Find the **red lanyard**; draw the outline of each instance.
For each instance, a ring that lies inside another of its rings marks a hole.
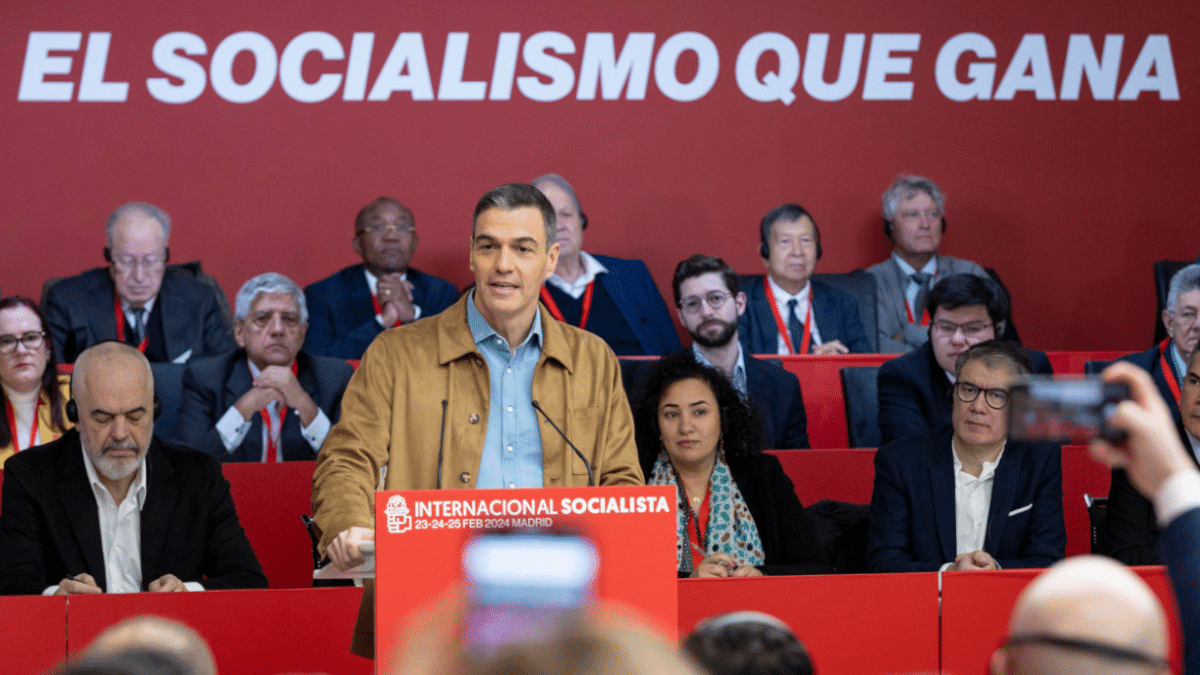
[[[580,329],[585,329],[589,316],[592,302],[595,279],[587,285],[583,296],[582,309],[579,326]],[[553,317],[559,321],[566,323],[563,315],[553,298],[547,287],[544,284],[540,292],[540,298],[550,312]]]
[[[372,294],[372,299],[374,308],[376,315],[382,315],[382,307],[378,299],[377,294]],[[397,327],[401,326],[403,322],[398,318],[394,323],[392,327]]]
[[[17,437],[17,425],[15,417],[15,411],[11,401],[6,400],[6,411],[12,439],[14,452],[34,446],[38,438],[39,417],[38,413],[42,403],[41,397],[39,395],[34,411],[30,433],[29,442],[22,448]]]
[[[907,323],[915,323],[912,310],[909,306],[906,298],[905,304],[907,315]],[[924,326],[928,325],[930,317],[926,308],[922,308],[921,325]],[[935,268],[933,273],[933,277],[936,278],[938,273],[938,266],[935,261]]]
[[[124,329],[126,319],[120,303],[119,295],[114,290],[115,317],[117,337],[118,341],[125,342],[125,333]],[[144,327],[146,334],[137,348],[140,352],[145,353],[148,343],[148,330]]]
[[[1168,386],[1174,397],[1177,407],[1180,403],[1181,391],[1178,381],[1169,361],[1168,350],[1171,338],[1167,337],[1159,344],[1160,354],[1160,366]]]
[[[279,403],[279,423],[277,427],[272,427],[269,407],[259,411],[263,420],[267,441],[267,449],[263,462],[270,463],[278,461],[277,454],[284,424],[286,420],[287,408],[285,404]],[[298,362],[293,361],[291,367],[293,375],[298,374]]]
[[[764,285],[768,301],[772,311],[777,327],[780,336],[784,336],[788,354],[795,354],[790,334],[787,329],[787,325],[780,313],[768,277],[764,275]],[[808,306],[804,323],[801,346],[799,354],[808,354],[810,350],[811,334],[811,328],[813,321],[812,296],[813,292],[809,283]]]
[[[688,537],[693,546],[693,550],[700,550],[706,558],[708,554],[706,546],[707,525],[709,518],[709,503],[711,492],[711,481],[704,498],[698,510],[693,510],[688,503],[687,520],[687,526]],[[705,531],[701,532],[700,522],[705,522]]]

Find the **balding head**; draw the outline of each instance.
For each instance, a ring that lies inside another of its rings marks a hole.
[[[142,616],[125,620],[109,628],[90,645],[87,651],[88,657],[119,654],[131,651],[146,650],[168,654],[189,665],[189,675],[217,675],[217,669],[213,656],[205,640],[195,631],[182,623],[155,616]]]
[[[153,432],[153,375],[146,357],[131,346],[114,341],[100,343],[84,351],[76,361],[72,379],[72,397],[76,405],[78,418],[76,424],[82,446],[103,478],[128,485],[149,448]]]
[[[1169,637],[1166,615],[1156,596],[1146,583],[1125,567],[1110,559],[1097,556],[1079,556],[1057,563],[1033,581],[1019,597],[1010,620],[1008,644],[993,655],[992,670],[996,675],[1016,675],[1150,673],[1166,671]]]

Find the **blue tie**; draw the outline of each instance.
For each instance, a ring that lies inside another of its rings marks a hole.
[[[788,329],[791,334],[791,339],[793,348],[793,352],[797,354],[801,353],[803,330],[803,325],[797,316],[798,300],[794,298],[787,301],[788,313]]]

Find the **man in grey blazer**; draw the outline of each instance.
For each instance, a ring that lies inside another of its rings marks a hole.
[[[882,211],[885,233],[893,243],[893,253],[887,260],[870,267],[866,270],[875,276],[877,285],[877,311],[879,335],[879,351],[887,353],[904,353],[922,345],[928,340],[928,316],[925,312],[925,296],[936,281],[949,275],[963,273],[986,277],[986,272],[975,262],[937,255],[946,224],[944,217],[944,194],[933,181],[920,176],[900,175],[882,196]]]

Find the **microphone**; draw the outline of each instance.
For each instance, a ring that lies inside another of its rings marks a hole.
[[[553,421],[536,400],[532,400],[532,405],[546,420],[583,462],[588,474],[588,486],[595,486],[595,479],[592,467],[583,454],[567,437],[564,433]]]
[[[442,478],[443,458],[445,431],[445,427],[448,404],[448,399],[441,400],[442,410],[442,414],[438,456],[437,467],[437,488],[441,490],[442,484]]]

